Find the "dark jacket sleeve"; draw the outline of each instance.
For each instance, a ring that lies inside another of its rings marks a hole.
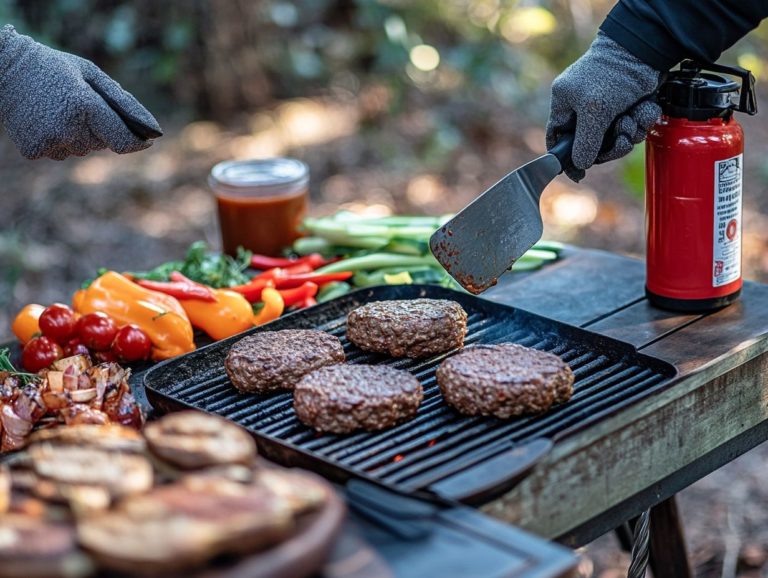
[[[768,17],[768,0],[621,0],[611,11],[601,26],[602,31],[637,57],[659,71],[667,71],[686,57],[707,62],[715,62],[721,53],[757,26],[763,18]]]

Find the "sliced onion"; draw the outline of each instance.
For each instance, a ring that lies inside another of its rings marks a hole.
[[[70,397],[74,403],[86,403],[96,398],[97,394],[97,388],[90,388],[88,389],[81,389],[70,392]]]
[[[23,420],[15,413],[10,405],[4,405],[0,411],[0,420],[6,433],[12,437],[24,437],[29,434],[33,426],[31,422]]]
[[[63,379],[63,389],[70,391],[78,389],[79,374],[76,371],[74,366],[70,365],[64,370]]]

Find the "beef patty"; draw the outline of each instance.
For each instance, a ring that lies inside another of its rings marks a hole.
[[[361,306],[348,314],[346,335],[351,342],[363,350],[388,354],[394,357],[409,357],[414,358],[425,357],[461,347],[467,330],[467,314],[459,304],[450,300],[421,298],[410,300],[393,300],[374,302]]]
[[[225,360],[225,369],[233,385],[243,393],[268,393],[282,388],[291,389],[307,373],[324,366],[341,363],[346,359],[340,340],[336,337],[321,331],[313,330],[293,329],[258,333],[249,336],[235,343],[231,348]]]
[[[346,433],[359,429],[372,431],[386,428],[411,418],[415,415],[423,397],[422,387],[418,380],[408,372],[390,367],[361,365],[336,365],[322,368],[304,376],[294,388],[294,408],[299,418],[303,423],[323,432]]]
[[[442,362],[436,373],[438,383],[445,401],[462,413],[470,415],[490,415],[501,418],[507,418],[523,414],[547,411],[554,404],[568,401],[571,396],[574,377],[570,367],[556,355],[510,343],[492,345],[479,345],[468,348]]]

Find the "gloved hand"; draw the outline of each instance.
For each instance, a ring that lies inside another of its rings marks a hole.
[[[13,26],[7,25],[0,30],[0,118],[13,142],[25,158],[36,159],[44,156],[61,161],[71,155],[83,156],[92,151],[107,148],[121,154],[138,151],[151,146],[152,140],[163,134],[155,118],[129,93],[91,62],[83,58],[46,47],[27,36],[17,34]]]
[[[660,83],[661,73],[637,58],[602,32],[598,32],[597,36],[587,52],[556,78],[552,86],[551,109],[546,135],[547,149],[553,148],[561,134],[575,131],[572,159],[575,168],[567,170],[566,174],[576,182],[583,178],[586,170],[594,163],[617,159],[629,153],[633,146],[644,139],[647,131],[661,116],[661,108],[654,102],[647,99]],[[609,150],[600,153],[604,139],[612,143]],[[610,128],[615,119],[615,127]]]

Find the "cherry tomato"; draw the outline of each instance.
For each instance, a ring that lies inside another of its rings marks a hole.
[[[140,328],[134,325],[126,325],[119,330],[112,345],[111,351],[114,352],[118,359],[122,361],[129,362],[143,360],[149,357],[151,350],[151,341],[147,334]]]
[[[63,346],[63,352],[65,357],[69,357],[82,354],[85,355],[90,355],[90,351],[77,337],[66,342]]]
[[[77,333],[82,343],[91,350],[98,351],[108,351],[118,331],[118,327],[112,318],[101,312],[93,312],[85,315],[78,320],[77,327]]]
[[[69,306],[59,303],[54,303],[46,308],[40,315],[39,322],[40,329],[43,334],[60,344],[64,343],[75,336],[77,327],[77,318],[75,313]]]
[[[22,352],[22,364],[27,371],[35,373],[50,366],[55,361],[62,358],[63,354],[62,348],[54,341],[45,335],[31,339],[25,346]]]
[[[36,335],[40,333],[39,320],[42,313],[45,309],[42,305],[34,304],[28,304],[16,316],[12,324],[12,330],[23,346]]]

